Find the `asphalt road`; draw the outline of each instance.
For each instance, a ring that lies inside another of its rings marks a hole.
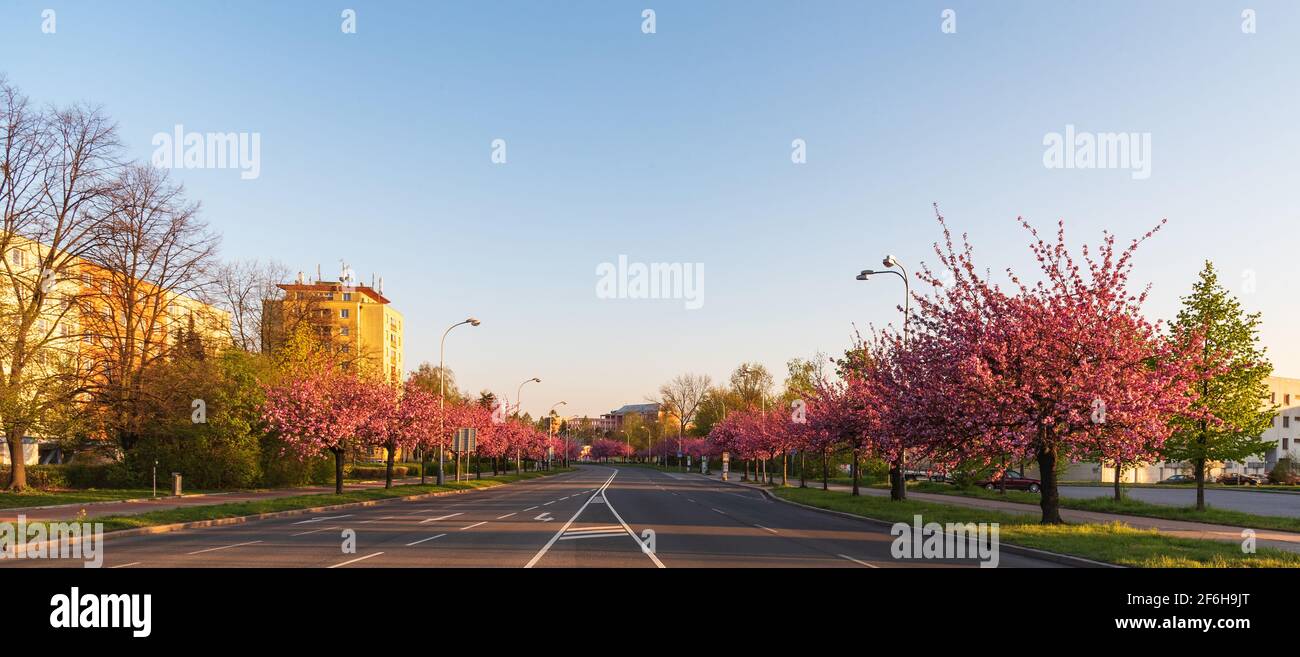
[[[575,472],[462,494],[343,510],[315,517],[298,516],[153,535],[107,538],[104,547],[104,567],[156,568],[179,567],[646,567],[977,567],[976,560],[894,560],[889,550],[894,537],[883,527],[772,501],[757,491],[688,474],[665,473],[649,469],[584,466]],[[1057,563],[1009,554],[1000,553],[1000,567],[1060,567]],[[82,566],[71,560],[6,559],[0,567]],[[349,529],[355,533],[355,552],[342,550]]]
[[[1215,508],[1239,511],[1261,515],[1300,517],[1300,494],[1252,491],[1247,488],[1240,490],[1212,489],[1207,488],[1205,492],[1207,504]],[[1195,488],[1185,488],[1181,487],[1161,488],[1130,487],[1124,490],[1131,498],[1150,503],[1174,506],[1191,506],[1195,504],[1196,494]],[[1062,496],[1074,498],[1113,496],[1113,489],[1109,486],[1062,486],[1059,491]]]

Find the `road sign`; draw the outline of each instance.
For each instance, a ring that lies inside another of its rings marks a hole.
[[[470,452],[475,450],[477,446],[477,430],[474,428],[458,428],[453,438],[452,451],[457,452]]]

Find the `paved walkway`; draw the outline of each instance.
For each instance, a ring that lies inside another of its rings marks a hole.
[[[1059,513],[1067,523],[1104,523],[1120,522],[1138,529],[1153,529],[1161,533],[1179,537],[1225,541],[1240,544],[1243,540],[1241,527],[1195,522],[1076,510],[1062,508]],[[933,493],[924,493],[908,490],[908,499],[949,505],[994,510],[1002,512],[1040,516],[1041,510],[1037,505]],[[1257,547],[1268,547],[1300,553],[1300,533],[1263,529],[1254,529]],[[888,496],[889,490],[860,486],[861,495]],[[831,483],[828,490],[847,493],[851,491],[851,486]],[[752,482],[740,482],[739,473],[733,471],[729,478],[730,482],[753,486]],[[820,488],[822,482],[810,480],[806,483],[812,488]],[[715,471],[708,477],[720,480],[720,473]],[[798,478],[790,478],[789,485],[798,486]]]
[[[334,485],[321,485],[290,488],[226,492],[150,498],[122,501],[66,504],[54,506],[0,509],[0,522],[14,522],[21,513],[28,521],[45,520],[73,520],[84,509],[86,518],[139,514],[154,511],[232,503],[257,501],[304,495],[334,493]],[[373,481],[345,482],[344,488],[345,492],[385,486],[383,480]],[[419,476],[394,479],[394,484],[419,484]],[[449,472],[446,481],[454,482],[454,474]],[[483,478],[493,478],[492,472],[483,472]],[[436,479],[431,475],[426,482],[433,484]]]

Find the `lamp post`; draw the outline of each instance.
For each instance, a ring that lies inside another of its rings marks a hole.
[[[550,420],[551,426],[549,427],[551,435],[553,436],[558,434],[558,428],[556,425],[556,421],[558,416],[555,412],[555,407],[567,405],[567,401],[560,401],[553,405],[548,413]],[[567,435],[566,433],[565,442],[565,450],[564,459],[567,459]]]
[[[448,334],[456,327],[466,324],[477,327],[481,322],[472,316],[447,328],[440,341],[440,356],[439,373],[440,377],[439,396],[439,446],[437,478],[436,482],[439,486],[444,484],[445,422],[445,341]],[[457,468],[457,477],[459,481],[459,457],[458,455]],[[423,482],[425,469],[421,468]]]
[[[882,261],[882,265],[889,269],[881,270],[863,270],[855,279],[860,280],[867,280],[871,275],[887,273],[897,275],[903,281],[905,289],[903,314],[903,345],[906,349],[908,342],[910,310],[910,286],[906,271],[902,263],[895,257],[887,254]],[[891,498],[895,500],[906,500],[906,481],[904,470],[906,463],[906,449],[900,451],[899,460],[895,468],[896,472],[891,474]]]
[[[520,416],[522,411],[521,397],[522,391],[522,387],[529,382],[535,382],[540,383],[541,381],[539,377],[534,377],[521,382],[517,388],[516,405],[516,417]],[[522,449],[517,447],[516,470],[518,475],[522,470]]]

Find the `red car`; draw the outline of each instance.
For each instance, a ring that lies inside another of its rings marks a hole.
[[[1024,490],[1033,493],[1038,493],[1041,489],[1041,482],[1036,479],[1024,477],[1020,472],[1013,470],[1007,470],[1002,478],[996,477],[980,481],[976,484],[988,490],[1001,490],[1003,486],[1003,479],[1005,479],[1005,489],[1010,490]]]

